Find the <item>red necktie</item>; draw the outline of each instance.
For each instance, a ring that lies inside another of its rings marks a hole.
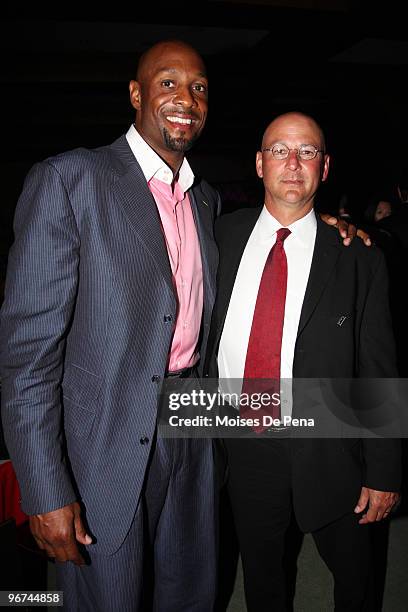
[[[280,392],[280,369],[282,337],[285,308],[287,280],[287,261],[283,243],[291,231],[286,228],[280,228],[277,232],[276,242],[272,248],[266,261],[259,286],[248,345],[245,366],[242,393],[248,397],[261,393],[272,395]],[[263,417],[267,415],[276,418],[280,418],[280,405],[271,401],[269,405],[263,406],[256,410],[251,410],[250,406],[240,405],[240,415],[244,418],[255,418],[260,419],[260,426],[252,428],[258,433],[269,427],[263,424]]]

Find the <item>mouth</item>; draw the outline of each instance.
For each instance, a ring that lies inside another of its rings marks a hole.
[[[281,182],[285,184],[294,185],[299,185],[303,183],[303,179],[300,177],[286,177],[281,179]]]
[[[194,120],[190,117],[184,117],[172,115],[168,116],[166,116],[166,120],[173,124],[179,124],[185,126],[191,126]]]
[[[172,125],[176,129],[189,130],[196,129],[200,122],[200,117],[190,110],[186,112],[181,111],[178,109],[169,110],[163,112],[164,117],[168,123]]]

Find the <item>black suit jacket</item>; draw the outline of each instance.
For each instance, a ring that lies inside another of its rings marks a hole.
[[[318,219],[316,240],[308,283],[302,308],[294,354],[293,378],[384,378],[397,376],[394,344],[388,300],[388,284],[386,267],[382,253],[376,247],[366,248],[360,240],[354,240],[349,247],[344,247],[338,231]],[[396,491],[400,488],[401,474],[400,442],[392,439],[299,439],[293,439],[293,492],[295,513],[300,527],[305,531],[312,531],[353,510],[363,485],[379,490]],[[212,319],[205,370],[207,376],[218,377],[216,357],[234,282],[244,249],[261,210],[250,208],[220,217],[216,226],[216,238],[219,247],[220,259],[217,282],[218,292]],[[346,317],[342,325],[338,325],[339,317]]]

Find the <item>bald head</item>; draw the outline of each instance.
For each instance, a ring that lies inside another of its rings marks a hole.
[[[262,141],[262,149],[270,144],[271,139],[280,140],[280,134],[290,137],[300,130],[304,130],[311,134],[315,140],[314,144],[320,149],[325,150],[325,138],[322,130],[318,123],[310,116],[300,112],[288,112],[277,117],[269,124],[264,133]]]
[[[170,39],[168,40],[160,41],[145,51],[141,56],[138,63],[136,81],[142,81],[150,73],[151,67],[164,58],[175,53],[180,56],[184,56],[184,54],[195,56],[198,62],[202,64],[203,76],[206,72],[204,62],[196,49],[187,43],[176,39]]]
[[[257,175],[263,180],[265,191],[265,205],[270,213],[285,227],[309,213],[313,207],[315,195],[321,182],[327,179],[329,167],[329,157],[325,152],[325,142],[322,130],[313,118],[300,112],[291,112],[280,115],[269,124],[263,136],[261,151],[257,151],[256,162]],[[300,147],[309,145],[315,154],[309,159],[299,155]],[[276,155],[276,149],[287,154],[282,156]]]

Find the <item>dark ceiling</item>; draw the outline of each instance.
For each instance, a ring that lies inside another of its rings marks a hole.
[[[371,189],[374,182],[390,183],[401,166],[406,165],[407,113],[404,90],[408,60],[408,38],[404,20],[387,1],[381,13],[356,2],[264,1],[250,3],[230,2],[151,3],[152,8],[134,3],[133,10],[115,3],[109,11],[95,2],[85,2],[81,8],[72,3],[55,4],[47,12],[45,3],[38,3],[32,13],[15,3],[4,6],[0,40],[4,66],[1,76],[3,108],[3,145],[1,150],[6,199],[2,222],[8,223],[24,175],[31,164],[44,157],[77,146],[98,146],[113,140],[125,131],[133,119],[133,111],[128,100],[128,81],[133,78],[139,54],[152,43],[167,37],[180,38],[191,43],[204,55],[210,74],[210,114],[206,129],[191,156],[193,164],[215,183],[252,178],[254,154],[265,126],[276,113],[297,108],[314,114],[325,127],[333,160],[332,184],[340,191],[352,188],[362,193]]]

